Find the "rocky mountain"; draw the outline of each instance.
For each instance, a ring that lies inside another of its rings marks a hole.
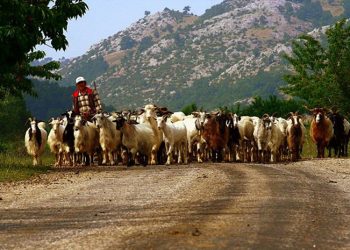
[[[210,8],[201,17],[184,12],[174,11],[166,8],[164,11],[145,16],[125,30],[119,32],[92,46],[85,54],[66,63],[61,69],[64,79],[62,84],[73,83],[76,76],[83,75],[90,81],[96,81],[103,102],[116,108],[135,108],[150,102],[168,106],[173,109],[178,109],[190,103],[196,103],[198,107],[210,108],[224,105],[228,106],[249,100],[252,96],[259,95],[279,94],[278,87],[283,84],[282,77],[285,65],[281,58],[282,53],[290,51],[290,42],[299,35],[333,23],[340,18],[350,16],[350,1],[336,0],[227,0]]]

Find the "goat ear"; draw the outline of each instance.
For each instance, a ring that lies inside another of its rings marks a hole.
[[[199,112],[195,111],[191,113],[194,117],[199,117]]]
[[[138,115],[140,115],[144,113],[145,111],[146,110],[142,108],[138,111]]]
[[[31,122],[31,118],[28,118],[24,125],[25,127]]]
[[[49,124],[51,124],[54,119],[55,118],[50,118],[48,121]]]

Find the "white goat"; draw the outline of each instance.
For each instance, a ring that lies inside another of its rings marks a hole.
[[[204,152],[204,146],[206,143],[204,139],[203,139],[201,135],[201,131],[203,131],[203,129],[206,113],[204,112],[193,112],[192,115],[188,116],[185,117],[184,121],[183,121],[186,127],[187,133],[188,154],[192,155],[192,148],[195,142],[196,144],[196,150],[197,160],[198,164],[203,162]]]
[[[171,113],[170,120],[173,124],[174,123],[178,121],[182,121],[184,120],[186,116],[183,112],[179,111],[180,112],[174,112],[172,115]]]
[[[35,166],[42,163],[40,157],[44,151],[47,140],[47,133],[45,129],[45,123],[43,122],[37,122],[34,117],[33,119],[29,117],[30,124],[30,126],[27,130],[25,134],[25,146],[29,155],[33,156],[33,165]]]
[[[128,165],[133,165],[134,163],[136,154],[138,153],[148,158],[147,160],[156,158],[156,151],[154,150],[154,146],[157,142],[157,139],[151,126],[149,123],[135,124],[129,124],[123,116],[119,116],[115,115],[115,120],[117,129],[121,131],[122,135],[122,143],[129,151],[131,155],[129,157]],[[143,163],[146,165],[147,163]]]
[[[177,163],[179,164],[183,162],[187,165],[187,130],[185,125],[182,120],[174,123],[167,123],[167,115],[162,117],[158,117],[157,121],[158,127],[164,134],[164,138],[167,154],[167,160],[166,165],[172,164],[172,156],[174,148],[178,150],[178,159]]]
[[[157,125],[157,117],[156,113],[159,108],[156,105],[152,104],[148,104],[140,111],[144,112],[142,114],[143,119],[140,119],[140,122],[147,124],[147,122],[150,126],[154,134],[154,144],[152,147],[152,152],[151,157],[150,164],[153,165],[157,164],[157,153],[160,146],[163,141],[163,135],[162,131],[159,131]]]
[[[268,144],[271,138],[271,120],[270,120],[268,115],[264,115],[262,118],[257,121],[255,126],[254,129],[254,137],[257,147],[258,152],[257,153],[257,157],[259,162],[263,162],[268,161]]]
[[[256,156],[251,157],[254,149],[254,127],[253,120],[249,117],[245,116],[238,121],[238,128],[240,137],[239,144],[239,159],[243,162],[251,162],[253,157],[254,159],[255,157]]]
[[[280,150],[284,142],[285,137],[280,128],[280,127],[275,124],[276,123],[271,122],[271,136],[269,141],[268,142],[268,147],[271,153],[271,162],[276,162],[280,161],[280,156],[281,156],[280,152],[282,152]]]
[[[77,115],[76,117],[75,115],[74,126],[74,148],[76,153],[87,153],[88,155],[87,163],[91,165],[91,164],[93,160],[93,156],[96,150],[99,145],[99,137],[97,128],[93,123],[86,121],[79,115]]]
[[[103,160],[102,164],[107,164],[114,165],[115,163],[115,153],[119,148],[121,145],[121,133],[120,131],[116,129],[116,127],[115,123],[110,120],[105,114],[96,114],[93,118],[94,121],[99,131],[99,140],[103,153]]]
[[[49,133],[48,138],[48,143],[50,150],[55,156],[55,166],[60,166],[62,165],[63,147],[62,149],[63,139],[63,135],[65,127],[62,125],[62,121],[58,118],[56,119],[52,118],[49,123],[52,127],[52,128]]]

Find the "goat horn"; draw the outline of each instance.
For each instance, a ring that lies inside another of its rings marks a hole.
[[[304,105],[304,108],[311,112],[315,111],[313,110],[315,109],[310,109],[308,106]]]

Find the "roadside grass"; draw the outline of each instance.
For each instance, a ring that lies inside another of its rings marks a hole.
[[[315,158],[317,155],[317,151],[316,146],[312,140],[309,133],[310,129],[310,127],[308,126],[304,126],[306,127],[305,142],[303,146],[303,150],[301,156],[303,158]]]
[[[27,154],[24,146],[24,142],[19,138],[12,140],[14,141],[3,143],[2,151],[0,151],[0,182],[4,182],[17,181],[28,179],[33,176],[39,174],[46,173],[50,170],[52,165],[54,161],[54,156],[50,153],[47,147],[45,151],[41,158],[43,163],[39,166],[33,166],[32,163],[33,158]]]

